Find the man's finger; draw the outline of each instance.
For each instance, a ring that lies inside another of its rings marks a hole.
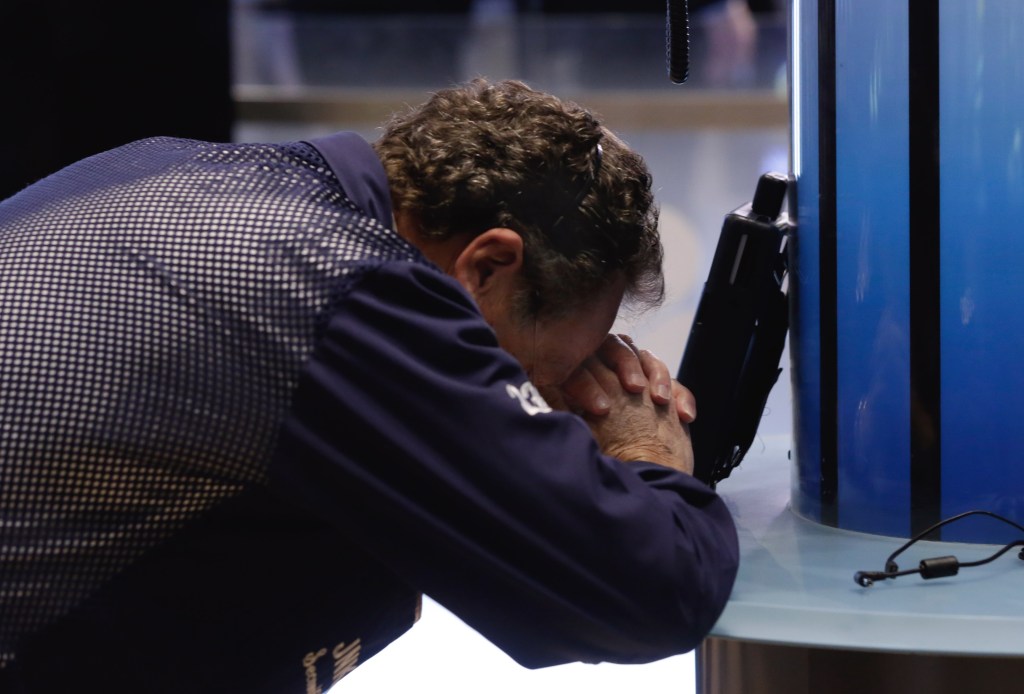
[[[598,350],[597,355],[606,366],[618,375],[621,386],[629,392],[640,393],[648,386],[648,380],[639,355],[639,351],[628,335],[609,335]]]
[[[582,366],[576,370],[566,382],[562,384],[561,391],[565,401],[573,411],[599,416],[609,414],[611,406],[611,401],[604,387],[600,385],[594,373],[588,366],[588,361]]]
[[[677,381],[673,380],[672,387],[673,397],[680,420],[685,424],[689,424],[696,420],[697,414],[696,400],[692,392]]]
[[[638,358],[650,387],[652,400],[659,404],[668,404],[672,399],[673,394],[672,377],[665,363],[650,351],[642,348],[638,353]]]

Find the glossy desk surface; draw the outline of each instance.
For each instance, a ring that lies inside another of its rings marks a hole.
[[[857,570],[882,570],[886,558],[907,540],[835,529],[801,518],[790,509],[790,436],[757,439],[739,467],[717,486],[737,521],[741,551],[741,569],[730,601],[711,636],[784,645],[933,654],[955,654],[985,656],[1024,656],[1024,565],[1014,549],[987,565],[962,569],[958,576],[925,580],[916,574],[879,582],[865,589],[852,578]],[[903,569],[915,567],[921,559],[953,554],[962,562],[983,559],[1000,546],[944,542],[920,542],[896,559]]]

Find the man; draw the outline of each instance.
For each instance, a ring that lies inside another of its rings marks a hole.
[[[574,661],[645,662],[693,649],[708,632],[728,598],[737,566],[736,531],[721,499],[687,474],[692,462],[685,422],[693,417],[692,396],[669,378],[665,364],[608,333],[623,298],[647,305],[661,299],[661,252],[648,172],[642,160],[584,110],[514,82],[477,82],[439,92],[422,106],[392,120],[372,147],[351,133],[286,144],[222,144],[161,138],[135,142],[68,167],[0,204],[0,284],[4,311],[0,559],[0,690],[321,692],[413,624],[422,592],[435,598],[528,668]]]

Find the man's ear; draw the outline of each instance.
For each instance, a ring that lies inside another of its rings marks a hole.
[[[473,238],[462,250],[456,258],[452,267],[452,275],[478,303],[487,295],[497,290],[504,289],[510,293],[517,286],[523,261],[523,240],[519,234],[509,228],[492,228]]]

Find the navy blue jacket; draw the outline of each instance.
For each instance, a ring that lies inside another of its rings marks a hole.
[[[161,139],[129,145],[61,172],[0,205],[0,240],[50,250],[52,231],[82,259],[103,257],[113,271],[61,270],[65,287],[125,273],[144,277],[125,296],[154,293],[136,306],[110,289],[103,320],[67,319],[95,345],[93,363],[105,363],[108,334],[155,341],[126,358],[128,405],[104,404],[91,410],[118,415],[85,417],[79,439],[118,455],[58,454],[66,468],[88,466],[106,483],[138,474],[147,491],[96,496],[68,485],[59,494],[82,497],[86,512],[66,524],[92,522],[81,544],[91,569],[67,574],[82,585],[58,610],[46,595],[0,605],[22,627],[0,631],[0,675],[38,692],[91,684],[106,691],[301,691],[330,685],[407,629],[417,618],[420,593],[427,593],[528,668],[568,662],[645,662],[688,651],[703,640],[727,601],[739,561],[734,526],[720,497],[692,477],[654,464],[618,461],[602,454],[581,418],[548,408],[462,288],[394,233],[386,177],[372,150],[357,136],[342,133],[304,145],[218,145]],[[10,251],[12,287],[4,297],[49,307],[53,281],[41,282]],[[0,570],[0,587],[62,570],[29,562],[23,572]],[[47,530],[28,522],[33,533],[0,537],[0,548],[46,543]],[[87,370],[71,365],[76,394],[112,386]],[[90,552],[99,536],[125,538],[121,552],[95,558]],[[10,449],[37,476],[47,467],[28,445]],[[86,235],[92,209],[126,209]],[[37,368],[14,373],[21,383],[49,384]],[[28,337],[12,348],[20,354],[43,349]],[[0,413],[14,413],[19,404],[12,395],[0,401]],[[84,407],[80,396],[60,405],[65,414]]]

